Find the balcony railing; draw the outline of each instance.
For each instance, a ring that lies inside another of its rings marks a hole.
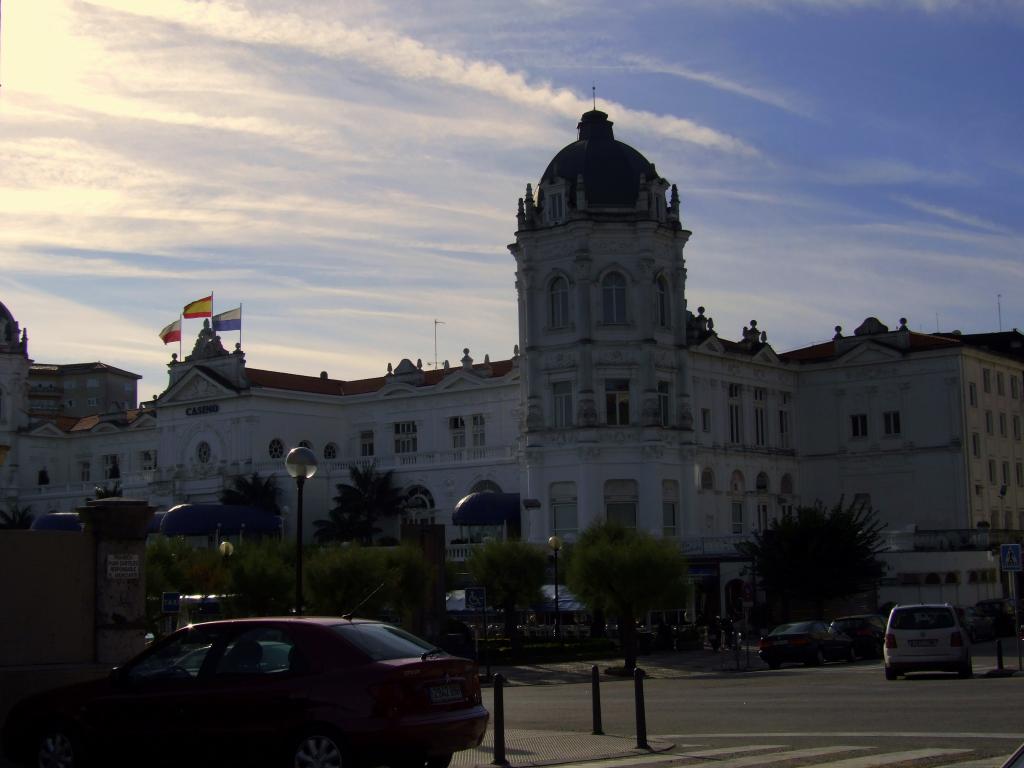
[[[345,472],[352,463],[364,468],[374,463],[379,470],[384,471],[409,467],[441,467],[480,463],[504,463],[514,460],[511,446],[487,447],[432,451],[420,451],[413,453],[379,455],[371,457],[355,457],[344,459],[320,461],[320,471],[332,474]],[[262,461],[253,465],[253,470],[263,475],[283,472],[283,459]]]
[[[728,535],[700,537],[686,537],[680,540],[680,546],[683,554],[690,556],[709,555],[737,555],[736,545],[745,542],[752,541],[752,534]]]

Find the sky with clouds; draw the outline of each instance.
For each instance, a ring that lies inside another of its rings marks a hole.
[[[215,312],[243,305],[244,345],[249,366],[346,379],[380,375],[405,356],[432,365],[436,321],[438,358],[456,364],[467,346],[476,360],[508,358],[517,340],[514,263],[505,246],[514,240],[516,201],[561,147],[571,142],[596,83],[598,105],[614,120],[616,137],[641,150],[679,190],[684,225],[694,233],[686,249],[689,304],[706,306],[721,336],[734,339],[753,317],[779,351],[831,338],[836,324],[850,332],[869,314],[892,326],[904,315],[914,330],[988,331],[1003,328],[1024,327],[1024,88],[1024,4],[1010,0],[643,0],[625,2],[455,0],[439,3],[314,0],[0,0],[0,299],[29,331],[31,356],[39,362],[105,361],[142,374],[141,397],[162,391],[171,352],[156,335],[190,301],[213,291]],[[201,322],[184,321],[186,355]]]

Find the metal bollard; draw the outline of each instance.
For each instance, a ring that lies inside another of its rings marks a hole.
[[[1003,648],[1001,639],[996,639],[997,670],[1003,670],[1004,666]]]
[[[591,671],[592,689],[593,735],[603,735],[600,693],[599,671],[597,665],[593,665]]]
[[[504,710],[503,701],[503,687],[505,680],[503,674],[499,673],[494,676],[493,686],[494,704],[493,702],[494,716],[493,728],[494,732],[494,755],[491,765],[502,766],[508,766],[505,751]]]
[[[649,749],[647,738],[643,685],[644,671],[639,668],[635,668],[634,673],[637,747],[639,749]]]

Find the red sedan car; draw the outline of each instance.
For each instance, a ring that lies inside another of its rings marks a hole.
[[[333,618],[271,618],[224,621],[188,626],[165,638],[101,680],[58,689],[21,701],[9,714],[3,732],[4,753],[23,764],[69,768],[87,765],[184,763],[340,768],[355,763],[446,768],[455,752],[481,743],[489,716],[482,704],[477,666],[472,661],[452,656],[399,628],[379,622]]]

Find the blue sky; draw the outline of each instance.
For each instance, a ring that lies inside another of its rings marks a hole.
[[[29,330],[31,355],[40,363],[100,360],[144,374],[143,398],[163,389],[170,352],[155,335],[188,302],[214,290],[216,312],[244,304],[244,346],[249,366],[349,379],[378,375],[405,356],[432,364],[435,317],[439,359],[509,357],[517,340],[513,261],[505,246],[514,240],[516,200],[574,133],[596,82],[598,106],[613,119],[617,137],[641,150],[680,191],[683,224],[694,232],[687,249],[689,307],[706,306],[721,336],[734,339],[753,317],[778,351],[830,338],[835,324],[850,332],[869,314],[892,326],[904,315],[915,330],[995,331],[1000,293],[1003,328],[1024,327],[1024,156],[1020,138],[1024,115],[1024,4],[991,0],[704,0],[622,3],[469,1],[432,4],[327,1],[10,0],[4,3],[0,82],[0,298]],[[186,354],[200,323],[185,321]]]

